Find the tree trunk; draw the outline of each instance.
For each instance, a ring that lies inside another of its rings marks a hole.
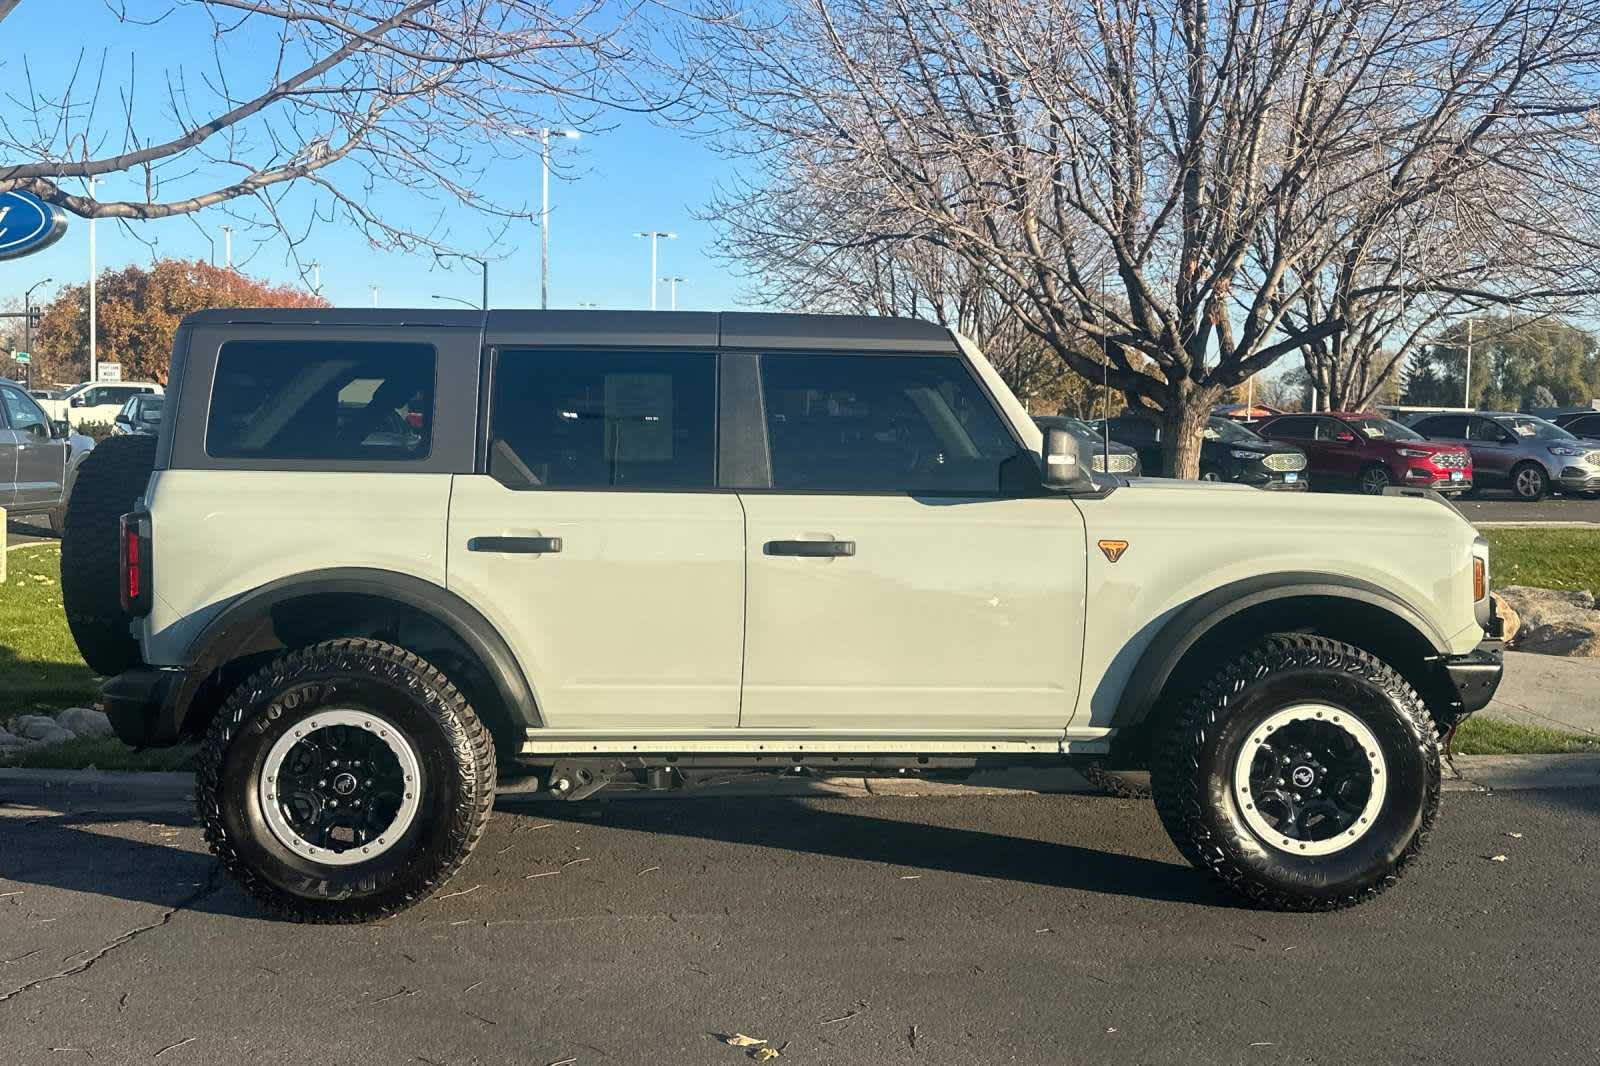
[[[1162,454],[1164,470],[1168,476],[1196,480],[1200,474],[1200,456],[1204,429],[1220,390],[1189,385],[1172,391],[1167,398],[1162,417]]]

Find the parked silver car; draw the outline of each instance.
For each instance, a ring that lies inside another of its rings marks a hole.
[[[1432,440],[1464,443],[1471,453],[1478,488],[1509,488],[1520,500],[1537,501],[1553,489],[1569,493],[1600,493],[1600,444],[1580,439],[1571,432],[1534,415],[1494,412],[1428,415],[1414,422],[1411,428]]]
[[[65,422],[52,422],[36,401],[18,384],[0,379],[0,505],[10,517],[44,515],[58,533],[62,528],[65,510],[79,463],[95,444],[89,437],[70,433]]]

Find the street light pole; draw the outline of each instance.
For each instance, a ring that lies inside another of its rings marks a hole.
[[[225,247],[225,268],[231,271],[233,269],[231,237],[233,230],[232,226],[224,225],[220,227],[224,237]]]
[[[657,284],[658,256],[657,243],[659,238],[675,239],[677,234],[667,231],[645,231],[634,233],[634,237],[639,238],[649,237],[651,244],[650,277],[650,310],[657,311]]]
[[[577,130],[541,128],[537,132],[540,141],[541,185],[540,231],[541,239],[540,266],[540,309],[548,309],[549,247],[549,178],[550,138],[553,136],[575,140],[581,136]]]
[[[98,380],[97,353],[97,290],[96,239],[95,220],[92,216],[88,223],[89,275],[89,303],[88,314],[89,368],[88,380],[93,382]],[[93,200],[96,181],[95,177],[88,177],[87,182],[89,196]]]
[[[31,330],[33,318],[33,312],[31,306],[31,293],[41,286],[49,283],[54,279],[46,278],[36,283],[24,292],[24,349],[29,353],[29,360],[26,371],[26,386],[31,389],[33,384]]]
[[[373,284],[369,286],[371,291],[372,305],[375,308],[379,306],[379,300],[380,286]]]
[[[684,277],[677,276],[663,276],[660,281],[669,283],[670,287],[670,309],[676,311],[677,309],[677,288],[678,284],[685,281]]]
[[[1471,409],[1471,381],[1470,381],[1472,362],[1473,332],[1473,319],[1469,318],[1467,324],[1467,337],[1465,363],[1463,409]]]

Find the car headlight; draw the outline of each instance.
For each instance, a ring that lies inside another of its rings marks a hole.
[[[1399,455],[1414,458],[1426,458],[1432,456],[1434,453],[1425,450],[1406,448],[1399,448]]]
[[[1233,459],[1244,460],[1252,460],[1260,458],[1260,453],[1244,450],[1233,450],[1229,452]]]
[[[1554,445],[1549,447],[1549,452],[1553,455],[1572,457],[1582,456],[1586,454],[1586,449],[1567,445]]]

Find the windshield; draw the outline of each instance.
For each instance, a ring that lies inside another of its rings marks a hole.
[[[1373,418],[1353,418],[1347,420],[1360,434],[1369,439],[1396,441],[1416,441],[1425,439],[1420,434],[1391,419],[1371,417]]]
[[[1242,425],[1229,419],[1217,417],[1212,417],[1208,422],[1204,432],[1205,439],[1230,444],[1251,444],[1262,443],[1262,437]]]
[[[1518,437],[1524,439],[1549,440],[1577,440],[1574,434],[1541,418],[1529,416],[1497,418],[1495,421]]]

